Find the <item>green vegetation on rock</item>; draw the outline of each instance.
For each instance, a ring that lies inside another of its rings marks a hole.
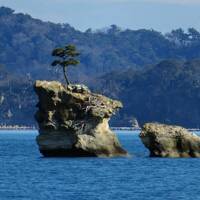
[[[70,84],[69,80],[68,80],[66,72],[67,68],[71,65],[71,66],[75,66],[79,64],[80,62],[75,58],[81,53],[78,53],[75,46],[73,45],[67,45],[64,47],[62,47],[54,49],[52,53],[52,56],[56,57],[57,59],[53,61],[51,65],[54,66],[58,66],[62,68],[63,69],[63,73],[65,80],[68,86]]]

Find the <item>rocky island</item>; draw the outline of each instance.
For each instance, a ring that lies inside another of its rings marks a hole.
[[[189,131],[182,127],[178,126],[173,126],[155,123],[148,123],[144,125],[140,134],[140,137],[144,145],[149,149],[151,158],[152,157],[170,157],[174,158],[183,157],[200,157],[200,137],[195,134],[189,132]]]
[[[111,116],[122,106],[121,102],[113,100],[101,95],[92,93],[85,85],[72,85],[64,86],[59,82],[53,81],[49,82],[45,81],[36,81],[34,88],[40,102],[37,104],[38,110],[35,115],[37,121],[39,126],[39,134],[36,139],[41,153],[45,156],[68,156],[72,157],[81,156],[109,157],[118,156],[126,156],[127,152],[122,148],[115,134],[110,130],[108,122]]]

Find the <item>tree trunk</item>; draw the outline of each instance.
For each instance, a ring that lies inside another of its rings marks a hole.
[[[63,68],[63,72],[65,80],[68,86],[70,83],[68,79],[66,74],[66,70],[64,66]]]

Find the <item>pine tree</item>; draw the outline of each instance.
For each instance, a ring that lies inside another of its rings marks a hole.
[[[54,49],[52,53],[52,56],[57,57],[57,59],[53,61],[51,65],[54,66],[58,66],[62,67],[64,77],[67,85],[71,84],[70,83],[67,77],[67,73],[66,71],[69,66],[75,66],[79,64],[80,63],[79,60],[76,59],[76,57],[80,55],[79,51],[78,53],[75,46],[70,44],[63,47]]]

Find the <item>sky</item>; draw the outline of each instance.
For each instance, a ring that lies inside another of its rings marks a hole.
[[[193,27],[200,31],[200,0],[0,0],[0,5],[12,8],[17,12],[21,12],[32,15],[32,17],[41,19],[47,21],[63,23],[67,23],[79,30],[84,31],[89,28],[92,28],[93,30],[105,28],[113,24],[115,24],[124,29],[128,28],[133,30],[142,28],[149,29],[153,29],[165,33],[180,27],[186,30],[188,27]]]

